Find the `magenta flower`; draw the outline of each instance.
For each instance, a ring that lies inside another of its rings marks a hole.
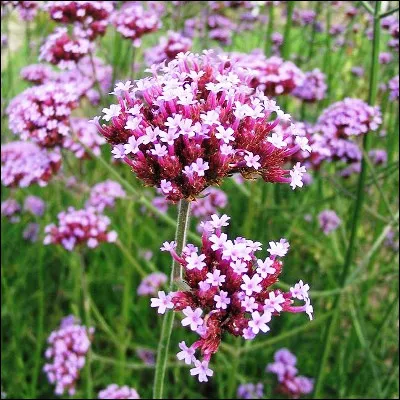
[[[71,69],[75,68],[77,62],[88,54],[93,51],[94,45],[87,38],[76,35],[70,36],[67,29],[62,27],[57,27],[53,33],[49,35],[43,45],[41,46],[40,51],[39,60],[47,62],[57,66],[62,69]]]
[[[260,399],[264,398],[264,387],[262,383],[255,384],[251,383],[246,383],[248,384],[240,384],[237,390],[237,398],[242,399]]]
[[[29,211],[32,215],[40,217],[44,214],[46,207],[46,203],[39,197],[31,195],[30,195],[25,198],[23,209],[24,207],[24,211]]]
[[[27,81],[36,85],[42,84],[52,79],[55,75],[55,71],[50,67],[44,64],[31,64],[21,69],[20,74],[21,78]]]
[[[42,149],[35,144],[30,142],[13,141],[1,146],[1,181],[4,186],[11,187],[27,187],[33,184],[38,184],[44,187],[50,179],[57,173],[61,165],[61,155],[58,149],[50,150]]]
[[[103,212],[107,208],[114,208],[116,199],[122,198],[126,198],[126,193],[123,189],[121,185],[117,182],[111,180],[107,180],[97,184],[92,188],[90,193],[90,197],[86,204],[86,207],[90,207],[95,209],[100,212]]]
[[[107,27],[109,18],[114,9],[114,6],[113,2],[105,1],[50,1],[46,3],[46,8],[54,21],[66,24],[74,24],[80,28],[80,29],[89,40],[94,40],[96,37],[104,35]]]
[[[67,136],[63,143],[63,147],[73,152],[78,159],[89,159],[91,156],[86,148],[90,149],[96,157],[101,154],[101,146],[106,143],[105,139],[99,135],[95,126],[84,118],[71,118],[70,123],[73,136]]]
[[[295,64],[290,61],[285,61],[279,57],[275,56],[268,58],[267,59],[260,49],[247,54],[234,53],[233,57],[242,68],[247,68],[254,72],[254,76],[250,82],[251,86],[263,92],[268,96],[275,96],[289,94],[296,88],[302,85],[305,78],[304,74]]]
[[[167,281],[167,276],[163,273],[159,272],[155,272],[150,274],[143,279],[139,286],[137,290],[138,295],[141,296],[152,295],[156,295],[160,287],[162,287]]]
[[[229,217],[213,215],[211,220],[203,223],[202,248],[199,256],[199,248],[189,244],[184,248],[182,254],[177,254],[174,245],[166,242],[162,249],[170,252],[172,257],[184,268],[184,280],[189,287],[187,291],[174,292],[167,295],[163,292],[159,292],[159,298],[153,298],[151,306],[159,308],[159,313],[163,313],[168,309],[181,312],[185,315],[181,322],[183,326],[188,326],[201,337],[189,347],[185,344],[180,344],[181,351],[177,358],[195,363],[195,368],[191,370],[191,375],[198,375],[199,381],[206,381],[212,372],[208,367],[212,355],[217,352],[223,333],[227,332],[235,336],[242,336],[246,339],[252,339],[261,332],[267,333],[270,329],[269,324],[272,318],[278,316],[282,312],[306,312],[312,319],[312,308],[308,294],[309,287],[301,281],[287,293],[270,287],[277,281],[284,265],[277,257],[282,257],[288,252],[289,244],[284,240],[270,243],[270,262],[259,260],[255,257],[255,252],[261,249],[261,243],[237,237],[234,241],[228,240],[227,235],[222,233],[221,228],[228,225]],[[300,306],[294,305],[295,299],[303,300],[304,304]],[[201,362],[195,356],[197,350],[203,358]],[[269,267],[263,271],[263,277],[257,272],[265,266]],[[202,260],[196,262],[194,267],[193,260]],[[242,268],[238,268],[239,262]]]
[[[115,12],[112,17],[112,22],[120,34],[127,39],[131,39],[134,46],[139,47],[141,43],[141,37],[146,34],[156,31],[162,26],[157,11],[150,9],[151,8],[145,9],[140,3],[126,3],[121,8],[121,9]]]
[[[100,399],[140,399],[140,397],[136,390],[127,386],[119,386],[115,384],[110,384],[104,389],[99,392],[98,397]]]
[[[390,80],[388,84],[390,92],[390,100],[395,101],[399,99],[399,77],[398,75],[396,76]]]
[[[107,242],[112,243],[116,241],[118,234],[114,231],[107,231],[110,224],[110,219],[104,215],[98,214],[95,210],[91,208],[79,210],[75,210],[73,207],[69,207],[67,211],[62,212],[58,214],[58,225],[52,224],[46,226],[45,231],[46,235],[44,241],[44,245],[53,244],[62,245],[66,250],[71,251],[78,245],[84,244],[90,248],[94,248],[103,242]]]
[[[12,223],[16,223],[20,221],[20,216],[21,208],[20,204],[14,199],[10,198],[1,202],[1,215],[5,217]]]
[[[258,91],[254,94],[243,71],[239,71],[231,61],[217,59],[209,52],[203,55],[181,54],[166,67],[162,67],[163,74],[137,81],[134,87],[118,95],[119,103],[103,109],[103,119],[111,123],[107,126],[98,124],[98,129],[114,147],[113,151],[114,157],[123,159],[146,185],[162,188],[167,199],[175,202],[183,198],[193,200],[207,187],[221,182],[225,177],[238,172],[248,179],[259,175],[268,182],[292,183],[293,179],[290,175],[290,170],[284,169],[285,161],[301,148],[295,144],[289,146],[284,136],[273,132],[282,119],[290,120],[290,116],[284,113],[276,104]],[[253,155],[251,168],[245,158],[249,152]],[[296,169],[296,177],[301,178],[302,170]],[[131,120],[134,125],[127,125]],[[239,78],[238,72],[244,77]]]
[[[282,348],[275,353],[274,358],[274,363],[267,364],[266,371],[276,374],[279,384],[277,390],[282,393],[285,394],[294,399],[298,398],[302,395],[310,394],[313,390],[314,384],[314,380],[306,377],[297,375],[298,371],[296,367],[297,359],[288,349]]]
[[[86,355],[90,348],[92,337],[94,333],[94,328],[89,328],[82,326],[77,322],[70,320],[67,324],[63,324],[59,329],[52,332],[48,339],[49,346],[44,354],[49,361],[45,365],[43,369],[47,376],[48,381],[52,384],[55,384],[55,395],[62,395],[66,392],[71,396],[75,394],[75,387],[80,375],[80,370],[84,367]]]
[[[46,83],[46,84],[30,88],[21,93],[12,100],[6,110],[9,118],[9,127],[12,132],[20,136],[22,140],[26,140],[30,139],[43,147],[54,147],[62,144],[66,136],[70,135],[69,118],[72,110],[77,107],[77,94],[74,88],[70,85],[64,84]]]
[[[167,63],[172,60],[181,52],[185,53],[191,49],[192,45],[192,40],[182,35],[181,33],[172,31],[168,31],[166,36],[161,37],[158,45],[145,51],[144,57],[145,61],[148,66],[161,63],[165,61]]]
[[[304,81],[301,86],[296,87],[292,93],[296,97],[306,102],[314,102],[319,101],[325,98],[326,94],[327,86],[325,82],[325,75],[319,69],[315,69],[312,71],[306,72]]]
[[[323,210],[318,216],[319,223],[320,227],[324,233],[326,235],[327,235],[338,228],[341,224],[341,220],[333,210]]]

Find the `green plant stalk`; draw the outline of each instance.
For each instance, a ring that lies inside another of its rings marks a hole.
[[[358,182],[357,194],[353,216],[351,222],[352,222],[349,243],[342,272],[340,279],[340,284],[343,288],[346,282],[348,273],[353,260],[356,239],[360,217],[364,199],[364,190],[366,174],[366,162],[364,156],[361,163],[361,170]],[[323,383],[324,381],[326,365],[330,354],[333,338],[340,315],[340,308],[342,296],[339,293],[334,302],[334,313],[332,317],[329,321],[325,333],[322,356],[315,387],[314,398],[320,398],[322,394]],[[377,91],[378,73],[379,65],[380,25],[379,15],[381,6],[381,1],[376,1],[375,5],[374,16],[371,66],[369,88],[368,102],[371,106],[375,103]],[[363,141],[363,150],[367,154],[370,146],[370,135],[366,134]]]
[[[271,52],[272,44],[272,36],[274,25],[274,6],[272,3],[269,7],[268,12],[268,20],[266,36],[265,41],[265,54],[267,57],[270,56]]]
[[[321,12],[321,7],[322,3],[320,2],[316,2],[315,9],[315,22],[310,26],[312,27],[311,38],[308,55],[307,58],[307,63],[309,63],[313,56],[315,47],[315,39],[317,31],[317,21],[319,16]]]
[[[281,53],[284,60],[289,59],[291,46],[290,38],[292,23],[292,18],[295,2],[293,1],[288,1],[287,4],[287,10],[286,23],[284,33],[284,39],[282,51]]]
[[[170,339],[174,320],[174,312],[170,311],[164,316],[160,340],[158,347],[154,381],[153,390],[153,399],[162,399],[163,397],[164,381],[167,364]],[[180,255],[186,242],[186,237],[189,223],[190,209],[190,204],[187,200],[181,199],[179,206],[178,217],[175,237],[176,247],[176,252]],[[170,277],[170,290],[173,290],[176,281],[182,279],[182,269],[178,263],[173,259]]]

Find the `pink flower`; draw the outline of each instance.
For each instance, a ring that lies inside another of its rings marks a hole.
[[[199,382],[207,382],[209,377],[213,376],[213,372],[208,366],[208,361],[199,361],[197,360],[193,363],[195,363],[195,368],[190,369],[190,374],[193,376],[198,375],[198,378]]]
[[[186,318],[184,318],[181,322],[183,326],[188,326],[189,324],[192,331],[196,331],[197,328],[203,324],[203,319],[200,317],[203,311],[199,308],[197,308],[194,310],[188,306],[183,310],[182,311]],[[171,309],[174,306],[172,305]]]
[[[164,291],[159,291],[158,294],[158,298],[152,298],[151,301],[151,307],[159,308],[158,309],[158,313],[160,314],[164,314],[167,309],[171,309],[173,308],[172,297],[171,295],[166,295]]]
[[[179,347],[181,350],[181,352],[177,353],[177,356],[178,360],[184,360],[185,364],[189,364],[188,365],[192,364],[195,360],[194,353],[195,355],[195,349],[192,347],[188,347],[184,341],[183,341],[179,343]]]

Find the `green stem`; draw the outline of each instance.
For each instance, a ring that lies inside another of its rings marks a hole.
[[[284,40],[281,54],[283,59],[288,59],[290,55],[290,51],[291,45],[290,36],[292,24],[292,18],[295,2],[293,1],[288,1],[287,4],[287,10],[286,23],[284,33]]]
[[[343,287],[345,285],[350,267],[353,261],[356,239],[364,197],[364,190],[366,174],[366,162],[364,156],[361,165],[361,171],[359,176],[356,201],[352,221],[349,243],[339,284]],[[342,297],[340,293],[336,298],[334,304],[334,313],[328,324],[325,334],[322,356],[315,387],[314,398],[321,398],[327,360],[330,354],[333,338],[340,315],[340,307]],[[374,13],[374,31],[372,43],[372,52],[368,102],[370,105],[374,105],[376,99],[379,63],[380,25],[379,15],[381,6],[381,1],[376,1]],[[363,142],[363,150],[367,154],[370,146],[370,134],[365,134]]]
[[[265,54],[267,57],[271,55],[272,40],[272,36],[274,25],[274,6],[272,3],[269,7],[268,12],[268,20],[267,31],[265,41]]]
[[[154,382],[153,391],[153,399],[162,399],[163,397],[164,382],[167,363],[169,346],[173,323],[174,321],[174,312],[167,312],[163,320],[161,335],[158,348]],[[180,255],[186,242],[186,236],[189,224],[190,208],[190,203],[184,199],[180,201],[179,208],[175,239],[176,243],[176,252]],[[182,269],[178,263],[174,260],[172,264],[170,279],[170,290],[174,289],[174,283],[182,278]]]
[[[315,43],[315,39],[317,31],[317,23],[319,15],[321,11],[321,7],[322,3],[320,2],[316,2],[315,9],[315,20],[313,24],[312,25],[311,39],[310,43],[309,52],[307,58],[307,65],[312,58],[314,53]]]

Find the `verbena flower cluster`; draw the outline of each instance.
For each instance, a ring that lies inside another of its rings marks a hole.
[[[52,34],[48,36],[46,40],[40,49],[39,60],[47,62],[57,66],[62,69],[73,69],[78,61],[87,55],[93,50],[93,43],[89,40],[87,38],[69,34],[67,28],[62,27],[58,27]]]
[[[103,212],[107,208],[114,208],[116,199],[122,198],[126,198],[126,193],[123,189],[121,185],[117,182],[111,180],[107,180],[97,184],[93,186],[91,190],[89,199],[86,204],[86,207],[90,207],[95,209],[100,212]]]
[[[297,398],[303,395],[308,395],[313,391],[314,385],[313,379],[297,375],[298,371],[296,367],[297,359],[295,355],[291,353],[288,349],[282,348],[275,353],[274,358],[274,363],[268,364],[267,367],[267,371],[276,374],[279,384],[278,391],[284,394],[288,395],[292,398]]]
[[[158,45],[145,51],[144,57],[147,65],[150,66],[154,64],[158,64],[164,62],[168,62],[174,59],[179,53],[184,52],[184,53],[190,50],[192,46],[192,40],[182,35],[181,33],[172,31],[168,31],[166,35],[161,37]]]
[[[9,118],[9,127],[12,132],[20,136],[22,140],[26,140],[30,139],[35,142],[44,147],[53,147],[62,144],[66,136],[70,134],[69,119],[72,110],[77,107],[77,94],[72,85],[51,83],[46,84],[26,89],[12,100],[6,110]]]
[[[313,155],[318,156],[319,161],[326,159],[338,159],[350,163],[361,159],[361,152],[358,145],[349,139],[353,136],[365,135],[369,131],[376,131],[382,123],[381,113],[379,107],[373,107],[359,99],[347,98],[342,101],[333,104],[323,111],[314,128],[315,135],[311,144]]]
[[[61,165],[61,155],[58,149],[49,150],[43,149],[36,145],[35,143],[27,142],[14,141],[1,146],[1,181],[4,186],[11,187],[27,187],[33,184],[38,184],[44,187],[50,179],[57,173]]]
[[[238,387],[237,392],[237,398],[242,399],[260,399],[264,398],[264,387],[262,383],[252,384],[254,383],[245,383],[247,384],[242,384]]]
[[[34,19],[38,12],[40,7],[40,2],[38,1],[13,1],[9,3],[11,3],[14,5],[18,12],[21,19],[25,21],[31,21]]]
[[[54,70],[50,67],[46,65],[42,64],[31,64],[21,69],[20,74],[21,78],[27,81],[36,85],[42,84],[52,79],[55,75]]]
[[[179,291],[168,294],[160,290],[158,297],[151,300],[151,306],[158,308],[158,312],[162,314],[168,309],[182,312],[185,317],[181,322],[199,335],[199,339],[189,347],[183,341],[179,345],[181,350],[177,356],[179,360],[183,360],[189,365],[194,363],[194,367],[190,371],[191,375],[198,375],[199,382],[206,381],[214,373],[209,367],[211,356],[217,352],[224,332],[250,340],[254,339],[260,332],[267,333],[270,329],[269,324],[273,318],[283,312],[306,312],[312,320],[313,309],[308,294],[309,286],[300,281],[287,292],[271,288],[282,272],[283,264],[280,259],[285,256],[289,248],[289,243],[283,239],[278,242],[270,242],[268,250],[269,256],[264,259],[256,259],[255,252],[262,249],[261,243],[239,237],[232,241],[222,232],[222,228],[228,226],[229,217],[213,215],[209,221],[203,223],[202,246],[200,254],[198,248],[191,244],[186,245],[181,254],[176,254],[174,242],[165,242],[161,250],[170,252],[172,257],[181,265],[184,271],[184,280],[188,287],[187,291]],[[296,299],[302,301],[304,305],[293,305]],[[201,360],[195,356],[196,351],[200,352]]]
[[[94,328],[89,328],[82,326],[73,318],[69,318],[63,322],[59,328],[51,333],[47,341],[49,346],[44,354],[49,361],[45,365],[43,369],[50,383],[55,385],[55,394],[62,395],[66,392],[71,396],[75,394],[75,387],[80,375],[80,370],[84,367],[86,355],[90,348],[91,342],[94,332]]]
[[[155,363],[156,356],[154,351],[146,349],[138,348],[136,351],[136,355],[142,360],[144,364],[153,366]]]
[[[319,69],[315,69],[312,71],[306,72],[304,76],[304,80],[302,84],[293,90],[292,95],[306,102],[314,102],[319,101],[325,98],[326,94],[327,86],[325,82],[325,75]]]
[[[20,204],[14,199],[10,198],[1,202],[1,215],[5,217],[12,223],[16,223],[20,221],[20,216],[21,208]]]
[[[28,223],[26,226],[26,227],[23,232],[23,239],[32,243],[38,242],[37,241],[39,236],[40,226],[38,223]]]
[[[303,72],[291,61],[285,61],[276,55],[267,59],[261,50],[256,50],[249,54],[234,53],[234,57],[243,68],[250,69],[256,72],[250,82],[251,86],[263,92],[268,96],[273,96],[283,95],[291,93],[294,89],[303,84],[305,77]]]
[[[160,19],[158,13],[150,8],[146,9],[140,4],[135,2],[130,3],[128,2],[121,7],[121,9],[114,13],[112,17],[112,22],[115,26],[117,31],[124,37],[131,40],[134,47],[139,47],[141,43],[141,37],[146,34],[156,31],[161,27]]]
[[[225,57],[217,58],[208,50],[203,56],[188,53],[179,55],[166,66],[161,67],[162,74],[136,81],[134,86],[130,81],[118,84],[114,90],[119,102],[103,109],[103,119],[110,122],[108,126],[99,124],[100,117],[95,118],[99,131],[113,146],[113,156],[126,162],[145,184],[159,188],[169,201],[177,201],[183,198],[193,200],[207,187],[222,182],[223,178],[238,172],[246,178],[254,178],[259,175],[268,182],[290,183],[293,189],[302,186],[302,177],[306,169],[297,163],[292,170],[285,169],[284,164],[292,155],[301,149],[309,149],[307,138],[294,138],[292,147],[288,145],[285,137],[273,131],[281,120],[290,121],[290,116],[284,113],[276,103],[259,91],[254,93],[249,84],[251,73],[235,67],[234,63]],[[289,135],[296,136],[294,128]]]
[[[55,21],[67,24],[77,24],[80,28],[90,40],[94,40],[98,36],[103,36],[107,28],[109,18],[114,9],[113,2],[107,1],[49,1],[46,6],[50,16]]]
[[[324,210],[318,215],[318,219],[320,227],[324,234],[327,235],[338,228],[341,224],[341,220],[338,216],[335,211],[331,210]]]
[[[387,162],[388,157],[386,151],[382,149],[373,149],[369,151],[368,155],[374,165],[385,165]]]
[[[399,76],[397,75],[389,81],[390,99],[390,100],[394,101],[399,100]]]
[[[160,272],[156,272],[150,274],[143,279],[138,287],[137,292],[138,295],[141,296],[152,295],[156,295],[158,291],[167,281],[167,277],[164,273]]]
[[[118,234],[114,231],[108,231],[110,220],[107,216],[101,215],[91,208],[76,210],[70,206],[67,211],[60,212],[58,215],[58,225],[52,224],[46,226],[45,231],[46,235],[44,240],[44,244],[58,244],[63,246],[66,250],[71,251],[77,246],[83,244],[90,248],[94,248],[103,242],[108,242],[112,243],[116,241]]]
[[[99,392],[98,397],[100,399],[140,399],[140,397],[136,390],[127,386],[119,386],[115,384],[110,384],[104,389]]]
[[[106,143],[105,139],[98,134],[96,127],[85,118],[70,118],[70,125],[72,130],[73,136],[67,136],[63,143],[63,147],[73,152],[78,159],[86,159],[91,158],[91,154],[86,149],[90,149],[95,156],[100,156],[101,152],[101,146]]]
[[[43,199],[37,196],[31,195],[30,195],[25,198],[24,203],[24,207],[23,205],[24,210],[29,212],[33,215],[39,217],[43,216],[44,213],[46,208],[46,204]]]

